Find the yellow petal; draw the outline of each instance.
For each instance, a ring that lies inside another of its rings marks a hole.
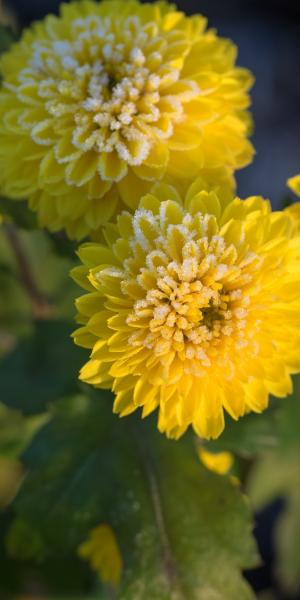
[[[214,472],[220,475],[224,475],[228,473],[232,468],[234,459],[232,454],[229,452],[221,452],[213,453],[209,451],[203,447],[199,447],[198,453],[200,460],[205,467]]]
[[[74,159],[67,165],[65,173],[66,180],[69,185],[81,186],[89,182],[95,175],[97,168],[98,158],[97,154],[92,151],[90,151]]]
[[[104,180],[118,182],[122,180],[126,175],[128,170],[128,166],[124,160],[120,159],[116,152],[109,153],[102,153],[98,161],[98,170],[100,177]]]

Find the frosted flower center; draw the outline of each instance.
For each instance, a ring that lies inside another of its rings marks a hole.
[[[184,93],[174,93],[171,89],[180,77],[180,71],[164,58],[169,46],[158,36],[159,30],[155,23],[142,24],[138,17],[114,18],[87,17],[72,22],[70,39],[48,40],[34,44],[34,53],[28,66],[20,75],[21,82],[28,83],[28,79],[39,83],[38,95],[45,100],[46,109],[50,117],[73,122],[73,139],[74,150],[86,152],[90,150],[101,153],[117,152],[119,158],[134,166],[142,164],[149,154],[155,138],[167,139],[172,136],[174,125],[184,118],[183,104],[199,94],[198,86],[192,81]],[[33,139],[38,143],[50,143],[50,140],[41,140],[39,135]]]
[[[130,336],[129,343],[134,346],[143,346],[153,351],[163,364],[173,360],[175,353],[184,363],[185,372],[200,376],[203,368],[210,367],[217,354],[230,344],[234,353],[253,343],[251,339],[259,323],[254,320],[249,328],[248,322],[250,302],[249,289],[254,273],[260,266],[260,258],[250,251],[239,257],[236,249],[232,244],[228,246],[220,235],[214,235],[210,240],[205,236],[198,239],[195,231],[190,231],[185,237],[195,238],[185,242],[181,248],[182,260],[171,260],[165,249],[166,245],[160,238],[158,242],[159,249],[153,250],[147,255],[147,268],[141,268],[136,280],[143,287],[149,286],[152,279],[153,285],[145,291],[145,296],[135,301],[133,310],[127,318],[127,324],[136,329]],[[125,294],[131,284],[123,280],[122,290]]]

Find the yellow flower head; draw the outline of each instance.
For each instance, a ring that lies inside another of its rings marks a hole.
[[[179,437],[191,423],[197,434],[204,438],[217,438],[224,428],[224,408],[235,420],[249,411],[261,412],[267,407],[269,393],[283,397],[291,391],[291,374],[300,370],[299,342],[300,338],[300,274],[299,261],[300,237],[293,219],[284,212],[272,212],[268,202],[259,197],[230,200],[220,190],[219,197],[214,192],[200,191],[196,180],[182,202],[175,189],[161,184],[155,186],[152,193],[143,197],[139,207],[133,215],[123,211],[116,225],[108,225],[105,230],[107,245],[89,243],[81,246],[78,253],[83,264],[73,271],[74,278],[88,293],[77,299],[78,319],[82,325],[73,336],[78,344],[92,349],[91,358],[81,371],[81,380],[101,388],[111,388],[115,393],[114,411],[123,416],[141,406],[143,417],[159,407],[158,428],[171,437]]]
[[[218,38],[214,30],[206,30],[206,20],[201,16],[186,17],[171,4],[160,2],[141,4],[136,0],[104,0],[99,3],[88,0],[61,5],[60,17],[48,16],[44,21],[34,24],[2,58],[0,64],[3,82],[0,92],[0,186],[2,193],[13,198],[29,198],[30,207],[38,213],[40,224],[54,231],[65,227],[69,236],[79,239],[98,228],[116,214],[122,205],[135,209],[142,194],[147,192],[152,180],[195,177],[203,169],[225,167],[231,172],[250,162],[254,150],[247,139],[249,133],[248,90],[253,80],[248,71],[235,66],[236,48],[229,40]]]

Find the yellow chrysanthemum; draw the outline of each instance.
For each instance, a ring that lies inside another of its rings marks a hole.
[[[90,531],[88,539],[79,546],[78,551],[79,556],[84,559],[89,561],[92,569],[98,573],[99,577],[103,582],[117,586],[120,582],[123,564],[122,558],[116,537],[111,527],[106,524],[102,524]]]
[[[296,176],[289,178],[287,182],[288,187],[297,195],[300,196],[300,175],[296,175]]]
[[[249,133],[248,90],[253,80],[248,71],[235,66],[236,48],[229,40],[218,38],[214,30],[206,30],[206,20],[201,16],[187,17],[170,4],[160,2],[141,4],[135,0],[104,0],[99,3],[88,0],[61,5],[60,17],[48,16],[44,21],[34,24],[2,58],[0,64],[3,81],[0,97],[0,186],[3,193],[12,198],[29,198],[30,207],[38,213],[40,224],[54,231],[65,227],[70,237],[81,238],[106,222],[124,205],[135,209],[142,194],[147,192],[152,181],[163,178],[191,178],[204,169],[224,167],[231,172],[250,162],[254,150],[247,139]]]
[[[111,388],[115,393],[114,412],[125,415],[142,406],[144,417],[159,407],[158,428],[171,437],[179,437],[191,423],[197,434],[204,438],[217,437],[224,428],[224,408],[235,420],[248,411],[262,412],[267,406],[269,393],[282,397],[290,392],[292,386],[290,374],[300,370],[299,342],[300,338],[300,272],[299,263],[300,237],[294,220],[284,212],[271,212],[270,203],[259,197],[228,200],[227,195],[198,190],[203,182],[197,180],[189,190],[183,203],[174,188],[159,183],[144,197],[133,215],[123,211],[116,225],[108,225],[104,231],[108,245],[91,243],[80,246],[79,255],[83,264],[73,270],[73,277],[88,293],[77,299],[78,320],[82,325],[74,335],[76,343],[92,350],[91,358],[81,371],[81,380],[101,388]]]

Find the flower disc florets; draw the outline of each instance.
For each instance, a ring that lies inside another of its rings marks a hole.
[[[84,0],[62,6],[60,17],[50,16],[24,33],[20,42],[2,57],[0,65],[3,81],[0,97],[0,183],[3,193],[14,198],[30,198],[30,207],[38,212],[40,223],[53,230],[65,227],[70,236],[79,238],[96,229],[114,215],[122,203],[135,209],[141,196],[151,185],[151,181],[164,177],[192,178],[204,168],[214,169],[222,166],[232,171],[248,163],[252,156],[252,146],[247,140],[249,120],[246,110],[249,104],[248,90],[252,81],[248,71],[235,67],[236,50],[230,41],[218,38],[212,30],[205,31],[206,21],[202,16],[187,17],[166,3],[141,4],[135,0],[115,0],[96,2]]]
[[[172,437],[179,437],[191,423],[201,437],[218,437],[224,426],[224,408],[235,420],[250,410],[260,412],[267,407],[269,393],[284,397],[291,389],[290,374],[299,370],[299,288],[300,280],[299,259],[300,239],[294,220],[284,213],[272,213],[268,202],[254,196],[243,201],[199,190],[201,182],[196,182],[189,191],[184,204],[173,187],[158,185],[141,202],[134,214],[124,213],[118,218],[118,224],[107,229],[105,235],[109,245],[88,244],[81,247],[78,254],[85,265],[74,270],[74,279],[90,292],[78,299],[79,322],[83,325],[75,334],[76,343],[93,349],[91,359],[81,370],[81,379],[96,386],[112,388],[116,395],[114,411],[125,415],[143,406],[143,417],[159,407],[159,429]]]

